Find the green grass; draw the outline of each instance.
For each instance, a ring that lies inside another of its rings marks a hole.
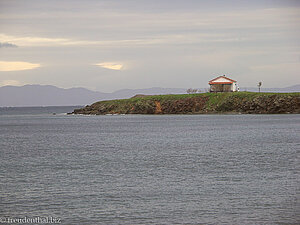
[[[227,98],[232,97],[244,98],[250,100],[256,97],[260,96],[281,95],[293,95],[300,96],[300,92],[288,93],[269,93],[263,92],[259,93],[255,92],[229,92],[225,93],[208,93],[186,94],[178,94],[160,95],[156,95],[140,97],[135,98],[123,99],[112,100],[100,101],[93,104],[103,104],[108,105],[115,104],[119,105],[132,103],[135,104],[139,102],[155,101],[159,101],[162,102],[172,100],[178,100],[187,98],[200,97],[209,97],[208,104],[207,102],[207,106],[214,105],[221,103],[227,99]]]
[[[228,111],[232,110],[232,103],[235,103],[235,105],[244,104],[243,102],[248,102],[253,100],[258,97],[261,99],[259,101],[265,102],[264,97],[267,101],[268,96],[300,96],[300,92],[292,93],[272,93],[240,92],[229,92],[227,93],[203,93],[191,94],[157,95],[138,97],[126,99],[122,99],[102,101],[97,102],[91,105],[91,110],[96,114],[98,110],[102,109],[106,112],[115,113],[132,113],[133,111],[138,113],[141,112],[148,112],[150,109],[150,113],[154,111],[156,107],[155,101],[159,102],[162,106],[167,107],[173,104],[176,105],[175,101],[184,99],[193,98],[203,98],[205,112]]]

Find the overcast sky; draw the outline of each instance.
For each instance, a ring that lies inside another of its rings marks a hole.
[[[255,87],[259,81],[263,81],[263,87],[285,87],[300,83],[300,1],[253,0],[249,1],[217,0],[203,1],[197,0],[49,0],[0,0],[0,85],[48,84],[66,88],[73,87],[84,87],[94,90],[109,92],[125,88],[169,87],[196,88],[208,87],[208,80],[224,74],[231,78],[236,79],[241,87]]]

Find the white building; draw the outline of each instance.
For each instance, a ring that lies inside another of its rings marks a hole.
[[[220,76],[214,79],[209,81],[210,88],[210,92],[234,92],[239,91],[239,89],[237,85],[237,81],[234,80],[229,78],[224,75],[222,76]]]

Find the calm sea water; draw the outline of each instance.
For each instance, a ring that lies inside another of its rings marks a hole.
[[[157,115],[93,116],[69,116],[59,113],[73,111],[70,107],[48,110],[42,109],[29,113],[20,108],[10,108],[14,112],[5,113],[0,108],[0,217],[18,218],[23,217],[60,217],[63,224],[210,224],[300,224],[299,183],[300,115]]]

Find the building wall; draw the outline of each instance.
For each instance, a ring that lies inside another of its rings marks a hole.
[[[210,85],[210,91],[213,92],[229,92],[233,91],[233,87],[232,86],[234,85],[230,84],[214,84]]]
[[[230,82],[232,82],[232,80],[224,76],[223,76],[221,77],[220,77],[215,80],[213,80],[213,84],[210,85],[210,92],[234,92],[239,91],[239,89],[237,85],[237,82],[233,82],[232,84],[225,84]]]
[[[234,92],[237,91],[238,87],[237,88],[237,83],[235,81],[232,85],[232,89],[230,89]]]

